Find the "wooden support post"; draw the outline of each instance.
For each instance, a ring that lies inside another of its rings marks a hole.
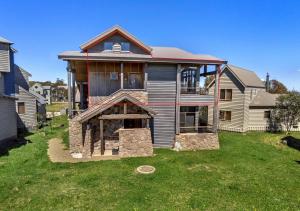
[[[196,94],[200,94],[200,67],[196,69]]]
[[[127,114],[127,103],[125,101],[124,106],[124,114]]]
[[[70,64],[68,61],[68,65],[66,69],[67,69],[68,75],[68,114],[69,118],[72,118],[72,101],[71,99],[72,97],[71,90],[72,92],[71,87],[71,71]]]
[[[215,83],[214,92],[214,100],[213,117],[213,131],[215,134],[218,130],[219,116],[219,92],[220,80],[221,65],[216,65]]]
[[[120,78],[121,82],[121,89],[124,89],[124,65],[122,61],[121,63],[121,80]]]
[[[149,128],[150,128],[150,119],[146,119],[146,127]]]
[[[177,67],[176,85],[176,103],[175,107],[176,113],[176,134],[179,134],[180,132],[180,100],[181,84],[181,64],[178,64]]]
[[[72,110],[73,110],[72,113],[74,113],[73,111],[74,111],[76,107],[75,102],[76,91],[75,82],[75,70],[72,69]]]
[[[80,109],[83,109],[83,104],[84,106],[83,99],[83,83],[81,83],[83,82],[79,83],[80,93]]]
[[[148,65],[146,62],[144,65],[144,89],[147,90],[147,88],[148,74],[147,69]]]
[[[105,154],[104,153],[105,147],[104,149],[105,145],[105,144],[103,132],[103,121],[101,118],[100,123],[100,137],[101,151],[101,155]]]

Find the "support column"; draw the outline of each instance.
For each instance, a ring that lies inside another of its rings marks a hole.
[[[71,71],[70,64],[68,61],[68,65],[66,69],[67,69],[68,75],[68,115],[70,119],[72,116],[72,102],[71,98],[72,98],[71,90],[72,92],[71,87]]]
[[[121,64],[121,89],[124,89],[124,65],[122,61]]]
[[[148,65],[146,62],[144,65],[144,88],[147,92],[147,86],[148,76],[147,69]]]
[[[200,94],[200,68],[201,66],[197,68],[196,71],[196,91],[195,89],[196,93],[196,94]]]
[[[83,83],[81,83],[83,82],[79,83],[80,93],[80,109],[83,109],[83,104],[84,106],[83,99]]]
[[[215,81],[214,94],[214,101],[213,118],[213,131],[215,134],[218,130],[219,116],[219,87],[220,79],[221,65],[216,65]]]
[[[178,64],[177,67],[176,85],[176,103],[175,107],[176,113],[176,134],[179,134],[180,132],[180,100],[181,84],[181,64]]]
[[[76,107],[75,102],[76,91],[75,84],[75,70],[72,69],[72,111],[73,109],[72,114],[74,114],[74,111]]]

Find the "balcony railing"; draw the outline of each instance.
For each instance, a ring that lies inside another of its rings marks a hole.
[[[208,95],[208,90],[207,88],[197,87],[193,87],[181,86],[181,94],[191,94],[204,95]]]

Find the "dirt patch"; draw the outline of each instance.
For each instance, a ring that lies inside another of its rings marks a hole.
[[[73,158],[69,152],[70,151],[65,149],[65,145],[62,143],[62,139],[56,138],[52,138],[54,139],[50,139],[48,143],[48,156],[51,161],[55,163],[70,163],[87,162],[91,161],[108,160],[114,160],[119,159],[118,157],[114,156],[100,156],[89,158],[80,158],[82,159]]]

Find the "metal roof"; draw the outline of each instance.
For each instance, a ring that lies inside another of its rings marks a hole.
[[[267,107],[271,106],[272,107],[276,105],[276,99],[281,95],[279,94],[273,94],[269,93],[264,90],[260,90],[262,91],[258,91],[257,95],[254,97],[249,106],[256,107]]]
[[[14,43],[0,36],[0,43],[3,43],[12,44]]]

